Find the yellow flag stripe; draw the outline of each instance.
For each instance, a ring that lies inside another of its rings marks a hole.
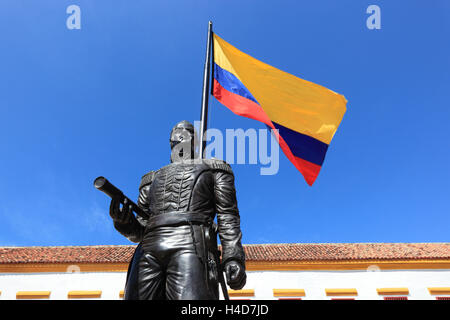
[[[245,86],[258,102],[271,120],[287,128],[310,136],[329,145],[346,111],[346,100],[344,96],[334,92],[320,85],[304,80],[268,65],[242,52],[225,41],[215,34],[214,39],[215,63],[236,76]]]
[[[242,79],[240,79],[238,74],[229,61],[224,52],[221,45],[220,44],[219,39],[222,40],[215,34],[213,35],[214,47],[214,61],[218,66],[227,71],[231,73],[235,76],[242,82]]]

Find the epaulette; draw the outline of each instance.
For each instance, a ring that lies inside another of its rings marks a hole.
[[[213,159],[203,159],[204,163],[206,164],[214,170],[219,170],[227,172],[231,174],[233,174],[233,172],[231,166],[223,160],[217,159],[211,158]]]
[[[155,171],[151,171],[149,172],[143,176],[142,177],[141,182],[139,188],[140,189],[146,185],[147,185],[151,183],[154,177],[155,173]]]

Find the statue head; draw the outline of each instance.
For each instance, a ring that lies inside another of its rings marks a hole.
[[[191,159],[195,159],[195,149],[196,133],[194,127],[189,121],[183,120],[178,123],[172,128],[170,136],[171,156],[171,162],[177,162],[182,160]]]

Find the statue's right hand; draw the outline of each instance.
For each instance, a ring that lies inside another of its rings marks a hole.
[[[111,201],[110,206],[110,215],[111,217],[115,223],[124,224],[128,223],[132,217],[133,216],[132,211],[132,205],[128,203],[127,199],[125,198],[122,208],[120,208],[120,202],[117,198],[113,198]]]

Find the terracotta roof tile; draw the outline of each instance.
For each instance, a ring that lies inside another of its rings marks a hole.
[[[365,243],[323,244],[260,244],[244,245],[247,261],[329,261],[352,260],[387,260],[400,259],[404,260],[427,259],[450,259],[450,243]],[[135,245],[102,245],[100,246],[22,247],[0,247],[0,264],[29,263],[128,263],[132,256]]]
[[[298,260],[303,261],[346,260],[370,260],[393,259],[446,259],[450,258],[450,243],[370,243],[372,244],[358,243],[353,244],[348,243],[344,244],[283,244],[249,245],[246,246],[246,252],[249,260],[262,261],[281,261]]]

